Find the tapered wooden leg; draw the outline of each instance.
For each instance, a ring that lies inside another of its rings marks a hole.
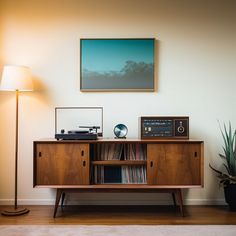
[[[62,193],[61,208],[63,207],[63,205],[65,197],[65,192]]]
[[[176,192],[177,197],[178,199],[180,210],[181,215],[184,217],[184,211],[183,202],[181,189],[177,189]]]
[[[175,209],[176,207],[176,201],[175,192],[172,192],[172,197],[174,205]]]
[[[54,209],[54,213],[53,217],[55,218],[56,216],[57,210],[60,200],[62,193],[63,193],[63,189],[57,189],[56,197]]]

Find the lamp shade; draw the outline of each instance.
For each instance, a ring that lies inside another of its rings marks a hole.
[[[33,90],[33,86],[31,72],[30,68],[23,66],[19,66],[5,65],[3,69],[2,78],[0,88],[1,90],[12,91],[17,91],[15,90],[24,91],[31,91]]]

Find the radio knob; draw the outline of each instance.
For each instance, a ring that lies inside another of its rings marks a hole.
[[[182,121],[180,121],[180,123],[177,129],[177,130],[179,133],[183,133],[185,130],[182,124]]]

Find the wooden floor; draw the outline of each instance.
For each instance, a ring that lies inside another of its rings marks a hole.
[[[236,224],[236,212],[230,212],[226,206],[185,206],[186,216],[182,217],[179,212],[175,210],[173,206],[65,206],[63,210],[59,209],[57,218],[53,219],[53,206],[27,206],[30,210],[30,214],[14,217],[8,217],[0,215],[0,225],[16,225],[24,224],[33,225],[56,224],[97,225],[160,225],[166,225],[197,224],[222,224]],[[5,210],[7,207],[0,206],[0,210]]]

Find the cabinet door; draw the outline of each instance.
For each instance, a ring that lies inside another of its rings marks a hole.
[[[147,174],[148,184],[161,185],[201,185],[201,143],[172,143],[168,144],[148,144],[147,151],[148,165],[147,170]]]
[[[89,184],[89,144],[47,144],[36,144],[36,155],[35,178],[36,185],[78,185]]]

